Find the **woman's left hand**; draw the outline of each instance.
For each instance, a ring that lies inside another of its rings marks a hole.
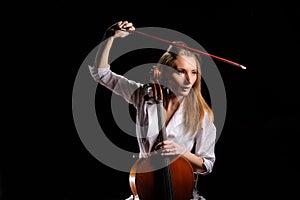
[[[159,148],[161,149],[161,155],[179,155],[179,154],[181,155],[187,152],[187,149],[186,149],[175,142],[173,141],[167,140],[162,142],[157,145],[156,149]]]

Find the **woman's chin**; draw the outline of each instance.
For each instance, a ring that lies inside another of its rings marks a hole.
[[[178,98],[180,97],[184,97],[188,95],[189,93],[189,91],[178,91],[175,93]]]

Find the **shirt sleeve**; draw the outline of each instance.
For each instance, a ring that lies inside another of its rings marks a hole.
[[[216,128],[214,124],[215,123],[210,122],[208,118],[208,117],[207,113],[203,121],[201,130],[197,133],[196,140],[195,155],[203,157],[204,161],[204,164],[206,168],[206,171],[204,172],[197,171],[199,174],[206,175],[212,172],[213,167],[215,162],[215,152],[216,132]]]
[[[90,73],[93,79],[97,82],[114,92],[114,93],[123,97],[127,102],[132,104],[136,106],[139,100],[140,95],[138,90],[137,89],[142,87],[144,85],[131,80],[130,80],[123,76],[117,74],[111,71],[110,66],[109,64],[107,67],[103,68],[98,68],[94,66],[89,66]]]

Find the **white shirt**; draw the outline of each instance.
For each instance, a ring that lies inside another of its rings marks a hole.
[[[115,73],[110,70],[110,65],[105,68],[98,68],[93,66],[89,66],[90,72],[95,81],[106,87],[118,95],[122,96],[126,101],[134,106],[137,110],[136,121],[136,134],[139,146],[140,153],[139,154],[140,157],[145,157],[149,154],[158,135],[159,131],[157,120],[157,105],[143,99],[147,92],[142,83],[135,82]],[[186,131],[184,130],[183,109],[183,104],[182,103],[172,117],[166,127],[167,139],[174,141],[188,150],[191,151],[195,142],[196,142],[195,151],[195,155],[203,157],[205,166],[207,170],[206,172],[198,172],[203,175],[211,173],[215,160],[215,156],[214,152],[216,136],[216,128],[214,124],[209,122],[208,115],[205,114],[201,128],[196,133],[188,133],[182,134]]]

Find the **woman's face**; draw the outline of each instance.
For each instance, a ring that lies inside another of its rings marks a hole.
[[[198,70],[196,61],[194,57],[186,56],[177,56],[177,57],[172,66],[171,65],[170,76],[167,77],[167,84],[168,86],[177,97],[187,96],[192,88],[197,79]]]

